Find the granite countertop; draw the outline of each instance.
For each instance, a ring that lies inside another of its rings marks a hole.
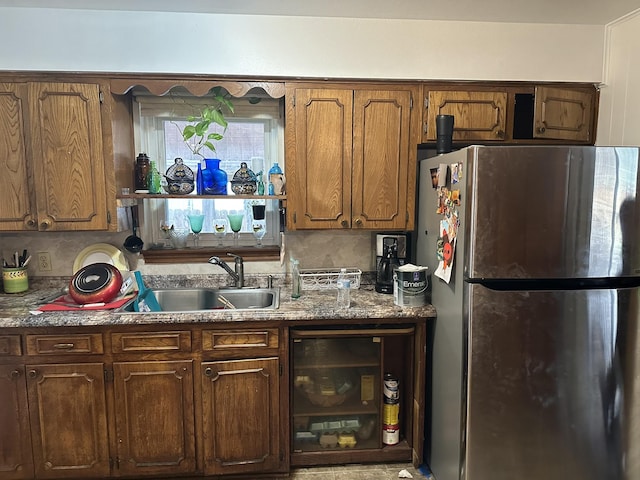
[[[436,317],[435,308],[429,304],[419,307],[400,307],[394,304],[393,295],[376,293],[372,285],[364,285],[351,291],[351,308],[343,310],[336,309],[336,290],[304,291],[299,299],[292,299],[290,285],[280,285],[280,308],[273,310],[214,310],[205,312],[167,313],[162,312],[142,314],[94,310],[43,312],[37,315],[32,313],[39,306],[61,294],[62,289],[58,286],[44,285],[40,288],[33,288],[23,294],[0,294],[0,328],[68,326],[89,326],[147,324],[228,322],[269,320],[276,321],[295,321],[333,319],[407,318]]]

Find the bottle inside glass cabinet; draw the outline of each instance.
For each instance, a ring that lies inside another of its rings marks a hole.
[[[307,459],[311,465],[322,451],[331,456],[333,462],[346,461],[352,461],[360,451],[359,461],[366,461],[368,454],[374,460],[378,453],[389,447],[383,441],[384,424],[383,411],[383,378],[385,373],[390,371],[411,383],[409,379],[413,373],[412,344],[413,327],[397,328],[382,328],[332,329],[315,330],[296,329],[292,331],[292,464],[304,465]],[[406,440],[398,449],[398,459],[410,459],[410,449]]]

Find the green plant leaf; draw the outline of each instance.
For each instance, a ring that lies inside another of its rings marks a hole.
[[[228,123],[225,119],[223,114],[220,111],[216,110],[212,112],[211,113],[211,120],[217,124],[225,128],[227,127]]]
[[[188,125],[182,130],[183,140],[187,140],[191,138],[195,135],[196,131],[195,127],[191,125]]]
[[[208,140],[214,140],[219,141],[223,139],[223,137],[221,134],[214,132],[212,133],[210,133],[207,137]]]
[[[212,142],[207,141],[203,143],[203,145],[210,149],[210,150],[214,152],[216,151],[215,147]]]
[[[210,123],[209,121],[205,120],[201,121],[195,125],[195,131],[197,135],[201,137],[205,135],[209,127]]]
[[[234,107],[232,103],[229,99],[223,97],[220,99],[220,103],[224,104],[230,111],[232,113],[234,113]]]

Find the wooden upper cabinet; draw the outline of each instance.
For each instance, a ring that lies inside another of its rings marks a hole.
[[[101,110],[100,89],[99,84],[32,82],[34,83],[0,83],[0,160],[6,173],[1,180],[0,231],[64,231],[105,230],[109,228],[108,174],[103,139],[103,118]]]
[[[294,218],[288,224],[292,229],[311,228],[349,228],[351,224],[351,193],[353,94],[352,90],[326,89],[301,89],[291,91],[293,97],[288,100],[288,106],[295,104],[289,111],[286,135],[293,129],[286,159],[288,202],[287,212]]]
[[[415,204],[415,172],[420,119],[419,108],[413,108],[413,100],[419,98],[419,87],[407,86],[373,86],[357,88],[339,87],[308,88],[289,85],[287,91],[286,163],[288,188],[288,229],[347,229],[412,230]]]
[[[37,213],[40,230],[103,230],[107,228],[105,171],[104,167],[100,107],[100,92],[97,84],[31,83],[29,87],[32,147],[33,151],[34,179],[37,190]]]
[[[409,90],[390,91],[380,90],[359,90],[354,93],[353,165],[352,172],[352,212],[353,224],[356,228],[379,229],[411,229],[410,221],[414,216],[415,189],[413,185],[416,163],[417,141],[411,133],[412,117],[412,100],[416,93]]]
[[[453,141],[459,145],[480,144],[565,144],[569,143],[594,144],[599,94],[594,85],[586,84],[548,84],[542,85],[519,83],[492,84],[484,82],[471,85],[458,84],[453,86],[444,84],[424,85],[425,95],[425,110],[422,143],[434,143],[437,139],[436,115],[454,115],[454,126]]]
[[[435,141],[437,138],[436,115],[454,115],[454,122],[453,141],[494,140],[504,140],[506,129],[507,95],[506,91],[429,91],[427,96],[426,141]]]
[[[28,181],[32,174],[32,166],[28,163],[27,144],[27,137],[28,94],[27,84],[13,83],[0,83],[0,163],[3,173],[0,177],[0,230],[15,230],[33,229],[37,228],[36,217],[35,195],[32,182]]]
[[[536,87],[535,94],[534,137],[541,139],[556,139],[571,140],[581,142],[594,142],[591,130],[593,110],[594,95],[590,92],[580,91],[558,88]]]

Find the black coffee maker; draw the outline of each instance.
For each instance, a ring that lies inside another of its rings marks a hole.
[[[406,249],[404,240],[405,236],[379,234],[377,240],[377,259],[376,282],[375,288],[376,292],[389,294],[393,293],[394,273],[394,269],[400,266],[403,262],[400,257],[404,258],[406,255]]]

